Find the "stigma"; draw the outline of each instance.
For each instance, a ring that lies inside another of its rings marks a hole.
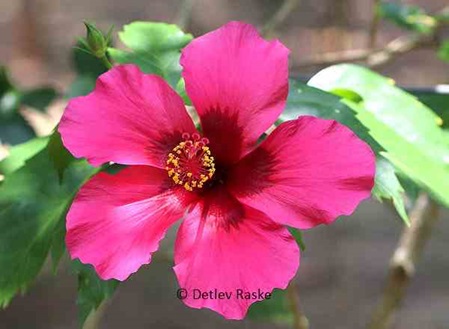
[[[168,155],[166,163],[166,169],[169,177],[177,184],[183,186],[186,190],[191,191],[202,188],[206,182],[212,178],[215,172],[215,168],[214,157],[211,156],[211,152],[208,146],[209,140],[206,138],[202,138],[198,133],[194,133],[191,135],[187,133],[182,134],[183,141],[178,144]]]

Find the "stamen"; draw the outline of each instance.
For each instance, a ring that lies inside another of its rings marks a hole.
[[[215,172],[215,168],[214,157],[211,156],[211,152],[208,146],[209,142],[208,138],[202,138],[198,133],[194,133],[191,135],[188,133],[183,133],[182,137],[184,141],[179,143],[168,155],[166,163],[166,169],[169,177],[177,184],[183,186],[186,190],[191,191],[195,188],[202,188],[206,182],[212,178]]]

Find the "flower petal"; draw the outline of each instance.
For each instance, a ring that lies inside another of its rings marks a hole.
[[[275,121],[284,108],[288,92],[288,58],[289,50],[277,40],[269,42],[261,38],[254,26],[238,22],[231,22],[218,29],[193,40],[182,52],[181,63],[186,86],[186,90],[201,119],[202,129],[211,142],[211,150],[220,163],[232,163],[239,159]]]
[[[351,130],[335,121],[305,116],[282,124],[254,151],[237,164],[230,175],[229,189],[240,202],[264,212],[275,221],[302,229],[310,228],[319,224],[328,224],[334,221],[338,215],[350,215],[360,201],[370,196],[370,192],[374,184],[375,166],[375,157],[369,146],[355,135]]]
[[[175,271],[181,288],[186,289],[187,297],[182,301],[189,306],[195,308],[209,308],[229,319],[243,319],[251,303],[264,299],[264,293],[271,293],[274,288],[285,289],[290,281],[294,276],[299,266],[299,249],[294,239],[286,228],[270,220],[263,214],[255,210],[247,208],[237,222],[228,222],[222,217],[227,215],[226,209],[230,211],[237,210],[232,208],[229,199],[218,198],[211,204],[206,202],[197,206],[184,220],[179,230],[175,246]],[[254,294],[248,299],[244,298],[247,292]],[[206,296],[199,296],[200,292],[212,295]]]
[[[92,264],[99,276],[103,279],[114,278],[120,280],[124,280],[131,274],[137,271],[140,266],[151,262],[151,253],[158,249],[159,242],[164,236],[168,228],[184,214],[184,209],[188,205],[193,194],[189,194],[181,187],[170,188],[169,179],[165,171],[160,169],[144,166],[131,166],[114,175],[99,173],[81,188],[72,205],[67,216],[67,230],[66,243],[72,259],[79,258],[83,263]]]
[[[167,153],[180,142],[182,133],[186,132],[191,133],[196,131],[193,123],[186,111],[182,100],[163,79],[155,75],[143,74],[136,65],[122,65],[114,68],[99,77],[94,91],[87,96],[74,98],[69,103],[62,118],[59,128],[65,146],[77,157],[86,157],[92,165],[98,165],[111,161],[122,164],[147,164],[163,168]]]

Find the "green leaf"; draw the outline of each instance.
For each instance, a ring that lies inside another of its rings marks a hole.
[[[6,92],[14,88],[9,78],[8,71],[7,73],[6,67],[2,66],[0,66],[0,96],[2,95]]]
[[[101,303],[112,296],[119,283],[117,280],[109,280],[105,281],[100,279],[90,265],[84,265],[78,261],[74,261],[74,267],[78,277],[78,295],[77,302],[79,309],[79,320],[82,326],[83,325],[90,313],[98,309]]]
[[[53,88],[49,87],[45,87],[26,91],[24,92],[21,99],[21,102],[26,105],[32,107],[41,111],[45,111],[49,105],[57,96],[57,92]]]
[[[90,54],[88,50],[83,44],[79,43],[74,47],[72,55],[75,71],[80,75],[86,75],[96,77],[103,73],[105,73],[107,70],[102,61]]]
[[[380,202],[383,199],[390,199],[395,207],[398,213],[403,220],[407,225],[411,225],[407,214],[405,210],[404,199],[404,190],[396,175],[395,170],[391,163],[379,156],[376,163],[376,169],[375,186],[372,193]]]
[[[449,62],[449,40],[445,40],[440,46],[438,50],[438,56],[441,60]]]
[[[359,103],[363,101],[363,98],[358,94],[351,90],[339,88],[337,88],[330,91],[331,93],[340,97],[351,101],[357,103]]]
[[[302,252],[306,250],[306,246],[303,240],[302,232],[300,230],[293,228],[289,228],[290,233],[292,234],[299,246]]]
[[[18,111],[20,107],[21,98],[21,94],[13,85],[9,78],[8,73],[5,67],[0,66],[0,142],[13,145],[22,143],[35,136],[34,132]]]
[[[326,119],[333,119],[345,125],[353,131],[360,138],[368,143],[378,156],[383,149],[372,137],[366,127],[359,121],[357,112],[347,105],[337,96],[304,84],[298,81],[291,80],[286,108],[280,117],[280,121],[292,120],[302,115],[312,115]],[[388,179],[392,176],[383,174],[384,167],[377,168],[376,184],[389,186],[389,182],[383,180]],[[402,193],[402,189],[399,184],[396,188],[396,190],[392,189],[386,191],[380,196],[384,198],[392,200]],[[337,90],[345,92],[339,92],[340,95],[345,95],[347,99],[354,99],[360,102],[361,96],[353,96],[358,94],[348,89],[334,88],[333,91]],[[402,203],[396,201],[395,205],[398,212],[406,222],[408,217],[403,217],[405,210]]]
[[[6,120],[12,117],[16,114],[20,104],[20,94],[13,85],[10,80],[9,75],[5,67],[0,66],[0,120]]]
[[[281,290],[275,289],[272,294],[271,298],[256,303],[251,306],[248,313],[248,318],[251,320],[265,322],[284,324],[293,324],[293,316],[291,312],[290,302],[287,297],[288,292],[285,290]]]
[[[38,274],[52,246],[55,242],[54,237],[59,225],[64,219],[66,210],[74,195],[84,180],[93,173],[93,168],[83,161],[74,162],[67,170],[63,185],[58,183],[57,174],[52,165],[47,150],[43,149],[25,162],[23,166],[7,176],[0,188],[0,305],[6,306],[16,293],[24,291]]]
[[[434,111],[442,120],[436,123],[443,128],[449,128],[449,85],[441,85],[443,86],[438,86],[433,90],[428,90],[424,91],[418,90],[411,90],[410,92],[414,95],[424,104]]]
[[[339,88],[350,89],[362,96],[364,101],[358,104],[345,99],[343,102],[357,112],[357,117],[363,125],[369,129],[371,136],[385,149],[379,153],[394,165],[397,170],[404,174],[430,193],[444,204],[449,206],[449,144],[442,130],[438,125],[442,119],[420,102],[413,96],[394,86],[393,81],[367,69],[356,65],[342,64],[329,67],[321,71],[309,81],[309,85],[328,90]]]
[[[311,115],[327,119],[333,119],[347,126],[358,135],[358,137],[369,143],[373,150],[378,151],[382,149],[370,135],[367,128],[357,119],[355,111],[340,101],[339,97],[316,88],[307,85],[299,81],[290,80],[289,94],[285,110],[280,117],[281,122],[294,119],[302,115]]]
[[[184,33],[180,28],[175,25],[163,23],[149,22],[134,22],[124,26],[123,31],[119,32],[119,39],[132,51],[123,51],[113,48],[109,48],[108,52],[111,58],[119,63],[134,63],[140,66],[142,71],[159,75],[168,81],[175,88],[180,78],[181,68],[179,64],[180,50],[188,44],[192,39],[192,35]]]
[[[38,137],[40,138],[35,138],[25,143],[17,145],[11,148],[10,148],[8,157],[0,161],[0,173],[4,175],[10,174],[24,165],[26,160],[27,160],[45,148],[48,142],[48,137]]]
[[[383,1],[378,8],[378,12],[380,16],[396,24],[396,25],[405,29],[421,33],[431,33],[437,25],[437,19],[429,15],[421,8],[416,6],[408,5],[397,2],[389,2]]]
[[[54,167],[58,174],[59,181],[62,182],[64,172],[67,168],[75,159],[71,154],[64,146],[62,142],[61,135],[56,128],[51,136],[48,145],[48,151]]]
[[[73,62],[77,76],[70,86],[66,94],[66,98],[70,98],[87,95],[94,89],[97,77],[107,71],[104,63],[99,59],[90,54],[85,45],[79,42],[73,51]]]
[[[68,99],[80,96],[84,96],[91,92],[94,88],[96,83],[96,76],[88,74],[83,74],[77,76],[70,86],[66,96]]]

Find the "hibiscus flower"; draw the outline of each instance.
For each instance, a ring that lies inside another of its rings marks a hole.
[[[124,280],[149,261],[167,231],[175,222],[182,219],[175,243],[174,268],[180,286],[187,291],[186,305],[196,308],[208,307],[230,319],[242,319],[251,304],[261,298],[243,299],[235,295],[237,290],[248,292],[270,292],[275,288],[285,289],[297,271],[300,259],[299,247],[285,225],[303,229],[333,222],[338,216],[351,214],[360,201],[369,197],[374,182],[375,162],[372,150],[348,128],[334,121],[305,116],[281,124],[261,143],[258,138],[273,124],[284,109],[288,92],[288,49],[278,41],[263,40],[253,26],[244,23],[232,22],[194,40],[182,51],[181,64],[187,92],[200,119],[201,128],[197,130],[181,99],[161,77],[141,72],[136,65],[117,66],[100,76],[93,92],[86,96],[72,99],[67,107],[59,127],[65,145],[75,157],[86,157],[93,166],[111,162],[128,166],[114,175],[100,172],[81,188],[68,213],[66,243],[71,257],[93,265],[100,278]],[[213,290],[233,294],[231,298],[221,299],[193,298],[194,289],[205,292]]]

